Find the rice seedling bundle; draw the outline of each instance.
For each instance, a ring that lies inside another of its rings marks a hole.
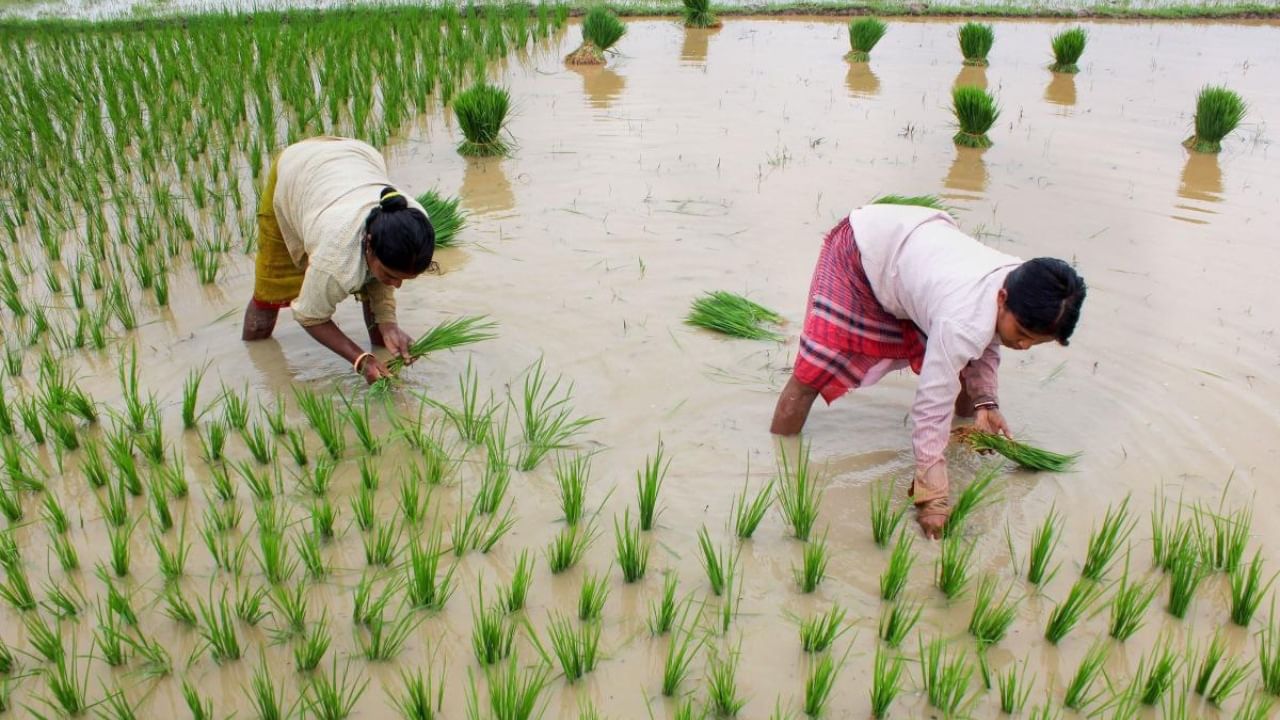
[[[987,57],[994,43],[995,35],[991,25],[972,22],[967,22],[958,30],[958,40],[964,59],[964,64],[974,66],[988,66]]]
[[[976,451],[994,451],[1007,458],[1023,468],[1040,471],[1063,472],[1070,470],[1082,453],[1062,454],[1042,449],[1020,442],[999,434],[987,433],[971,428],[965,428],[963,432],[956,433],[969,447]]]
[[[870,53],[887,32],[887,23],[875,17],[864,17],[851,20],[848,27],[849,39],[851,50],[846,54],[845,59],[854,62],[867,62],[870,58]]]
[[[1086,29],[1079,27],[1075,27],[1060,32],[1054,35],[1051,42],[1052,51],[1054,56],[1054,63],[1050,65],[1051,71],[1072,74],[1077,73],[1079,69],[1077,64],[1085,49],[1088,35]]]
[[[710,0],[683,0],[682,11],[685,26],[691,28],[717,28],[721,26],[721,22],[712,11]]]
[[[1247,104],[1237,93],[1223,86],[1206,86],[1201,89],[1197,98],[1194,122],[1194,134],[1184,142],[1184,146],[1196,152],[1209,153],[1218,153],[1221,149],[1221,141],[1235,129],[1243,119],[1247,111]]]
[[[496,322],[488,320],[486,316],[468,316],[443,322],[422,335],[410,345],[409,353],[415,360],[434,352],[455,348],[495,338]],[[399,371],[404,365],[403,359],[396,357],[387,361],[387,369],[394,373]]]
[[[711,330],[735,337],[748,339],[781,341],[783,336],[765,326],[783,324],[783,318],[774,311],[739,295],[725,291],[711,291],[695,299],[685,320],[687,324]]]
[[[566,57],[566,63],[573,65],[601,65],[605,63],[605,54],[626,34],[626,26],[613,11],[602,5],[594,5],[587,10],[582,21],[582,45]]]
[[[952,111],[959,127],[953,138],[954,143],[959,146],[979,149],[989,147],[993,144],[987,134],[999,116],[1000,110],[994,97],[984,89],[976,86],[963,85],[953,88],[953,106]]]
[[[457,234],[466,227],[467,213],[460,208],[461,198],[454,196],[445,196],[435,190],[430,190],[417,197],[417,201],[426,211],[434,231],[435,244],[437,248],[450,247],[456,244]]]
[[[917,195],[913,196],[894,194],[886,194],[873,199],[869,204],[883,204],[922,207],[943,211],[954,216],[954,209],[946,204],[937,195]]]
[[[479,82],[453,98],[452,103],[456,119],[464,137],[457,149],[460,155],[471,157],[486,157],[505,156],[510,153],[510,146],[503,140],[502,135],[510,108],[510,95],[507,89]]]

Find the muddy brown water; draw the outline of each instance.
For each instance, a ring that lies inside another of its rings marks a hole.
[[[610,572],[600,667],[575,685],[552,680],[546,717],[572,717],[587,698],[611,718],[666,717],[675,706],[659,694],[666,640],[650,639],[643,620],[667,570],[679,573],[681,594],[709,595],[695,552],[700,525],[727,542],[731,500],[746,482],[754,490],[774,475],[775,445],[766,428],[795,347],[810,272],[824,231],[856,205],[882,193],[938,193],[957,208],[962,226],[996,248],[1024,257],[1055,255],[1077,262],[1091,290],[1071,348],[1044,347],[1004,355],[1001,401],[1018,435],[1056,449],[1085,451],[1076,471],[1062,476],[1009,471],[1000,480],[1001,499],[975,519],[978,565],[1027,595],[1008,638],[989,654],[996,671],[1026,658],[1037,681],[1032,703],[1060,693],[1090,642],[1107,631],[1103,610],[1054,648],[1041,638],[1048,613],[1077,576],[1089,532],[1108,507],[1131,495],[1138,526],[1131,545],[1136,573],[1150,567],[1148,514],[1154,493],[1255,510],[1251,549],[1280,562],[1280,536],[1269,521],[1280,508],[1276,486],[1280,307],[1270,283],[1279,263],[1280,185],[1267,126],[1280,110],[1280,28],[1275,24],[1088,23],[1090,46],[1074,78],[1048,72],[1048,39],[1062,23],[999,21],[989,69],[961,68],[954,22],[894,21],[868,66],[849,66],[844,26],[827,19],[731,19],[719,31],[687,31],[669,21],[634,22],[606,68],[567,69],[560,60],[579,40],[575,26],[548,47],[513,58],[494,74],[514,96],[512,158],[468,161],[454,153],[459,134],[447,116],[427,116],[386,149],[393,179],[402,187],[459,193],[472,216],[463,247],[441,253],[444,275],[409,283],[400,292],[401,321],[412,332],[458,314],[487,314],[501,323],[500,337],[473,350],[430,357],[405,374],[411,386],[452,404],[468,357],[497,398],[519,393],[522,372],[538,359],[573,383],[575,409],[601,420],[584,432],[581,448],[597,451],[590,496],[604,532],[577,569],[552,577],[541,550],[560,528],[551,461],[512,481],[519,523],[490,555],[468,554],[458,568],[459,591],[442,614],[425,619],[395,663],[352,662],[371,682],[356,717],[386,717],[401,668],[446,668],[445,717],[464,717],[466,678],[480,673],[470,650],[471,605],[482,580],[490,599],[525,547],[538,557],[526,615],[542,635],[549,610],[573,612],[583,571]],[[888,554],[871,544],[867,507],[872,484],[890,480],[901,498],[912,464],[907,419],[915,378],[897,374],[813,414],[804,433],[827,487],[818,528],[829,532],[829,576],[814,595],[800,595],[791,576],[802,549],[774,510],[742,550],[745,583],[740,615],[714,647],[741,650],[742,717],[767,717],[778,700],[800,710],[808,664],[798,644],[797,619],[839,603],[857,628],[836,645],[849,650],[827,716],[865,718],[879,606],[877,582]],[[284,316],[274,340],[246,346],[238,342],[238,313],[252,286],[252,261],[241,258],[217,290],[175,290],[172,308],[138,330],[146,388],[167,401],[169,434],[187,456],[194,494],[185,506],[193,548],[186,588],[189,598],[207,597],[213,564],[196,536],[205,475],[197,436],[180,432],[176,410],[186,369],[209,364],[208,400],[219,381],[265,401],[297,385],[362,392],[349,370]],[[634,475],[661,438],[671,462],[647,579],[625,586],[612,560],[611,517],[635,502]],[[745,293],[789,318],[783,344],[723,339],[681,324],[691,298],[717,287]],[[215,700],[217,714],[251,715],[244,693],[261,648],[291,700],[299,688],[287,648],[266,643],[267,622],[243,631],[246,659],[219,667],[205,656],[183,672]],[[1114,650],[1107,668],[1120,682],[1163,632],[1202,642],[1227,621],[1228,587],[1220,574],[1206,582],[1185,622],[1163,612],[1163,588],[1138,636]],[[1196,89],[1223,81],[1250,101],[1249,118],[1216,158],[1184,151]],[[339,659],[352,655],[351,594],[365,564],[358,531],[349,530],[330,551],[336,574],[310,591],[314,614],[327,607]],[[954,148],[948,108],[950,88],[959,81],[984,83],[1004,109],[986,152]],[[1067,522],[1059,573],[1040,596],[1015,577],[1005,534],[1023,560],[1031,531],[1055,505]],[[920,628],[974,652],[965,632],[971,596],[947,603],[931,585],[936,546],[923,542],[907,592],[929,603]],[[185,716],[177,680],[146,681],[94,665],[89,696],[120,682],[150,717]],[[103,521],[83,482],[54,480],[53,487],[74,509],[72,532],[86,569],[107,557]],[[165,642],[180,669],[198,640],[142,601],[144,628]],[[80,381],[100,400],[117,400],[114,360],[84,362]],[[135,593],[147,600],[161,587],[142,531],[135,535]],[[446,521],[479,476],[472,462],[432,499]],[[894,716],[929,716],[914,662]],[[390,518],[403,448],[384,453],[380,513]],[[343,527],[357,474],[353,440],[334,487]],[[45,532],[35,523],[16,532],[28,560],[46,558]],[[967,484],[980,461],[953,448],[953,485]],[[28,634],[8,607],[0,610],[6,642],[24,646]],[[1228,625],[1232,649],[1253,657],[1252,634]],[[986,692],[972,714],[995,717],[999,699]],[[336,319],[354,333],[359,312],[348,302]],[[701,660],[683,689],[705,694]],[[74,634],[85,651],[93,628],[90,612]],[[32,703],[39,681],[20,685],[17,698]],[[396,404],[413,413],[417,402],[405,391]],[[521,661],[536,659],[530,643],[519,641]],[[79,581],[96,592],[98,581],[84,570]]]

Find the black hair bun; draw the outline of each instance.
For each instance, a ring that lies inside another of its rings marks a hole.
[[[382,211],[388,213],[406,209],[409,207],[407,198],[394,188],[386,185],[381,192],[379,206]]]

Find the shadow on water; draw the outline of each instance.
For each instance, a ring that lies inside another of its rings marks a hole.
[[[1044,99],[1051,104],[1070,107],[1075,105],[1077,101],[1076,77],[1074,74],[1054,72],[1050,81],[1045,90]]]
[[[984,149],[956,147],[957,154],[944,179],[944,187],[951,191],[943,193],[944,198],[952,199],[979,200],[983,199],[989,183],[989,176],[983,159]]]
[[[720,26],[710,28],[686,28],[681,48],[680,59],[683,63],[700,64],[705,63],[707,56],[710,38],[721,30]]]
[[[989,87],[985,67],[977,66],[963,66],[957,75],[952,87],[958,87],[963,85],[976,86],[985,90]]]
[[[1218,156],[1214,154],[1189,152],[1180,179],[1177,196],[1195,202],[1189,203],[1175,202],[1175,212],[1171,217],[1178,220],[1198,224],[1206,224],[1210,218],[1199,216],[1214,215],[1218,212],[1202,204],[1220,203],[1223,199],[1223,177]],[[1195,213],[1191,217],[1178,212]]]
[[[502,167],[503,158],[468,158],[459,194],[465,206],[473,212],[479,215],[504,212],[512,209],[515,204],[515,196],[511,184]]]
[[[583,79],[583,91],[590,106],[597,108],[608,108],[620,96],[626,85],[625,77],[604,66],[576,65],[567,67]]]
[[[855,97],[870,97],[878,94],[880,87],[880,82],[877,76],[871,68],[870,64],[865,62],[850,63],[846,79],[846,84],[851,94]]]

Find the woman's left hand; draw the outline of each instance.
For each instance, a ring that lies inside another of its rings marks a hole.
[[[396,323],[382,323],[379,327],[385,347],[394,355],[400,357],[406,365],[411,364],[413,359],[410,353],[410,348],[412,340]]]
[[[977,410],[974,425],[975,428],[983,432],[1011,437],[1010,431],[1006,421],[1002,414],[998,408],[981,408]]]

